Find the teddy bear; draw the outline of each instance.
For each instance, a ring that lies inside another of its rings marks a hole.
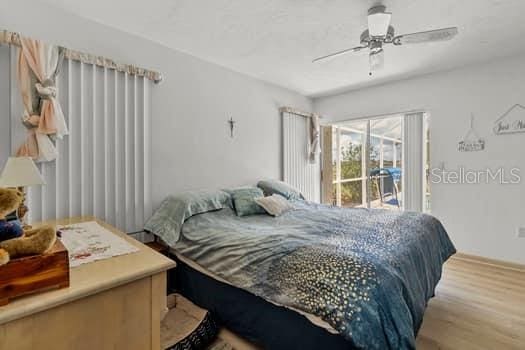
[[[24,197],[23,193],[16,189],[0,188],[0,266],[8,263],[10,259],[22,256],[42,254],[49,250],[56,243],[56,231],[54,227],[50,226],[44,226],[30,230],[23,230],[17,222],[7,222],[6,217],[9,214],[18,209]]]

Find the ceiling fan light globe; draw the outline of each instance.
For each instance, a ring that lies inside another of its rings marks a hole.
[[[368,15],[368,24],[369,36],[372,38],[382,38],[386,37],[389,29],[391,18],[391,13],[383,12],[376,12]]]

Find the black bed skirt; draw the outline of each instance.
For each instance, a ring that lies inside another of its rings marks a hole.
[[[220,282],[193,269],[177,259],[178,266],[171,271],[170,287],[173,291],[177,291],[195,304],[210,311],[219,323],[235,333],[265,349],[278,350],[289,350],[298,349],[302,350],[335,349],[354,349],[351,343],[340,336],[312,324],[306,317],[289,309],[272,304],[248,292],[224,283]]]

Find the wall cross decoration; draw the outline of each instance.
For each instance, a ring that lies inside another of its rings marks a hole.
[[[228,120],[228,122],[230,126],[230,137],[233,138],[234,136],[234,128],[236,121],[234,121],[232,117]]]

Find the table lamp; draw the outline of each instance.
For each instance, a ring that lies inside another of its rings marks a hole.
[[[8,187],[17,188],[24,193],[24,199],[17,211],[17,215],[22,224],[26,224],[25,219],[28,209],[25,203],[25,195],[24,188],[29,186],[38,185],[44,185],[45,182],[32,159],[29,157],[9,157],[1,175],[0,176],[0,187]]]

